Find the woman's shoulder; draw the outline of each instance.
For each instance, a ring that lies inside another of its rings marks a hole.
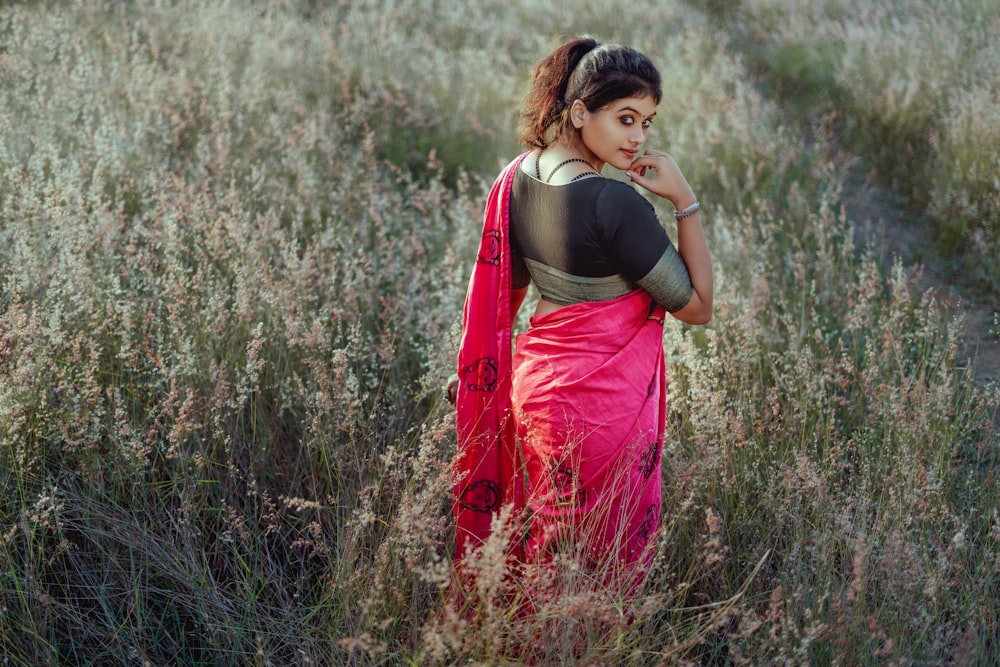
[[[651,215],[655,217],[655,211],[651,202],[636,190],[633,185],[611,178],[601,178],[602,183],[597,195],[596,204],[601,217],[609,216],[613,218],[630,217],[637,215]]]

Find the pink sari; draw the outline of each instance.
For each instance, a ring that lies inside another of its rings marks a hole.
[[[641,289],[610,301],[575,304],[531,320],[531,329],[518,336],[511,393],[517,433],[522,446],[528,482],[526,496],[531,518],[525,556],[528,562],[544,563],[557,554],[570,554],[584,570],[602,574],[603,581],[631,589],[639,583],[653,556],[651,540],[660,522],[661,491],[660,458],[664,434],[666,402],[662,333],[664,311]]]
[[[489,537],[493,519],[501,507],[510,505],[524,532],[510,542],[508,557],[521,564],[544,564],[569,553],[580,565],[632,590],[639,585],[653,555],[652,540],[660,521],[660,461],[666,410],[662,329],[665,312],[641,289],[610,301],[573,304],[532,320],[530,330],[517,337],[517,355],[511,355],[509,224],[509,191],[523,154],[509,165],[495,181],[486,207],[483,237],[465,303],[459,361],[460,383],[457,404],[458,449],[454,501],[457,565]]]

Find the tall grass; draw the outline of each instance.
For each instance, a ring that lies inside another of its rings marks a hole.
[[[0,443],[0,655],[8,664],[512,664],[802,663],[993,663],[997,660],[1000,523],[995,481],[997,389],[977,386],[952,365],[961,330],[901,266],[882,267],[877,249],[857,248],[839,198],[849,165],[841,150],[792,124],[723,46],[729,37],[696,8],[663,2],[613,8],[585,0],[573,12],[529,2],[437,3],[183,2],[20,4],[1,9],[0,186]],[[450,460],[454,453],[454,420],[439,388],[452,370],[459,316],[486,188],[499,164],[514,154],[513,117],[531,63],[554,42],[552,33],[588,32],[638,46],[660,63],[667,86],[652,142],[674,152],[706,206],[719,286],[717,319],[707,328],[667,326],[671,415],[663,462],[665,495],[655,565],[638,600],[607,594],[569,575],[563,591],[529,616],[517,616],[503,583],[503,529],[481,554],[475,593],[462,610],[450,605]]]
[[[905,193],[912,215],[924,215],[933,224],[936,254],[955,260],[958,280],[985,293],[988,302],[995,305],[1000,269],[1000,115],[1000,88],[994,73],[1000,60],[1000,44],[995,36],[1000,25],[1000,6],[990,1],[966,0],[945,4],[922,0],[856,0],[822,3],[806,3],[793,0],[747,0],[718,11],[752,61],[763,68],[773,89],[794,107],[804,101],[806,113],[830,115],[850,148],[866,158],[879,179]]]

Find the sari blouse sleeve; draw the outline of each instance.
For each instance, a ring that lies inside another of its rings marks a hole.
[[[619,267],[621,273],[647,291],[657,303],[669,312],[676,312],[688,303],[694,291],[687,267],[657,218],[652,204],[627,184],[610,180],[598,198],[596,214],[605,245]]]

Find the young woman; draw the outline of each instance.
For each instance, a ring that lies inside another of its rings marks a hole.
[[[660,516],[660,463],[666,408],[662,329],[666,313],[688,324],[704,324],[712,315],[713,281],[711,264],[694,193],[670,154],[643,147],[661,97],[661,77],[649,59],[631,48],[579,38],[562,45],[536,65],[521,111],[520,140],[531,149],[507,166],[493,185],[486,208],[483,235],[465,303],[458,380],[449,390],[457,405],[459,449],[455,477],[456,561],[460,565],[489,536],[495,515],[507,505],[521,530],[511,542],[510,557],[528,566],[567,557],[592,575],[632,590],[650,563]],[[670,201],[676,209],[677,245],[672,244],[649,202],[631,184],[601,176],[606,166],[623,171],[633,184]],[[511,350],[511,326],[531,281],[541,294],[528,331],[517,336],[514,354]]]

